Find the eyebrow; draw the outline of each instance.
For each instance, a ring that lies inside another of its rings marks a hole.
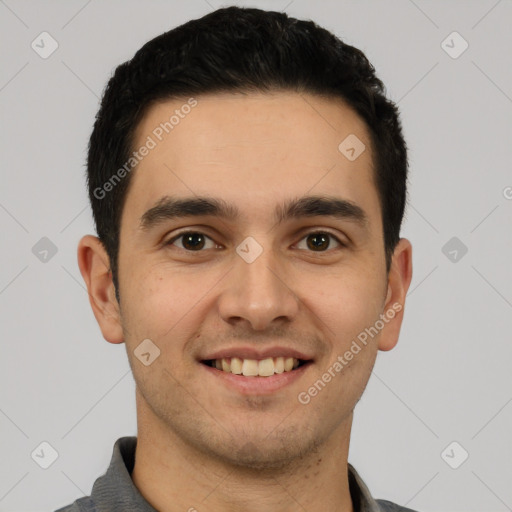
[[[140,230],[147,231],[166,221],[180,218],[189,217],[211,216],[232,221],[240,217],[240,210],[234,205],[228,203],[222,199],[209,197],[189,197],[179,198],[168,196],[164,196],[152,207],[141,216],[140,223]],[[366,229],[370,221],[367,215],[361,207],[349,200],[327,196],[306,196],[290,200],[276,207],[274,214],[276,224],[280,224],[287,220],[321,216],[333,217],[337,219],[351,221]]]

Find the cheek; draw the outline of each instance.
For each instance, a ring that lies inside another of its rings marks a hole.
[[[373,337],[367,334],[366,329],[375,324],[381,312],[382,290],[376,285],[377,279],[367,273],[351,274],[347,272],[341,277],[331,276],[328,287],[310,287],[310,291],[307,295],[307,309],[311,309],[311,318],[320,318],[319,327],[322,331],[328,346],[328,353],[320,360],[316,373],[310,380],[298,398],[299,402],[303,404],[310,401],[314,405],[308,410],[315,417],[330,418],[328,423],[333,427],[353,408],[361,396],[366,386],[374,364],[377,352],[377,336]]]
[[[375,322],[381,312],[382,298],[382,290],[377,285],[377,277],[359,268],[336,275],[331,274],[327,277],[309,282],[304,282],[302,297],[304,302],[324,324],[324,329],[330,338],[335,338],[337,344],[349,341],[367,327]]]
[[[134,270],[122,298],[127,306],[122,309],[123,315],[127,329],[131,338],[149,338],[162,343],[168,338],[175,340],[184,339],[197,323],[197,318],[208,299],[209,292],[213,289],[218,278],[202,273],[200,279],[184,269],[167,269],[162,268],[151,268],[145,272],[138,273]],[[178,346],[179,342],[172,345]]]

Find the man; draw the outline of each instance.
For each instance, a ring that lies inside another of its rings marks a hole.
[[[312,23],[291,18],[282,13],[229,7],[190,22],[147,42],[130,61],[119,66],[107,86],[91,137],[88,158],[88,186],[98,237],[86,236],[79,243],[78,261],[102,335],[110,343],[125,343],[136,386],[138,436],[118,439],[109,470],[95,482],[92,493],[60,511],[322,511],[408,511],[388,501],[375,500],[354,468],[347,463],[353,411],[369,379],[378,350],[391,350],[397,342],[412,272],[412,244],[399,236],[406,198],[407,156],[396,107],[384,97],[383,86],[364,54]]]

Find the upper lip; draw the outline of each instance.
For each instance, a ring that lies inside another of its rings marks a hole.
[[[260,360],[270,358],[283,357],[288,358],[290,357],[306,361],[314,359],[312,357],[293,348],[289,348],[280,346],[275,346],[257,349],[257,348],[249,346],[250,347],[234,347],[217,350],[199,358],[202,361],[237,357],[241,359],[249,359]]]

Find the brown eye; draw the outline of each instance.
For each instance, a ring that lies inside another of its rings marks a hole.
[[[330,248],[333,240],[335,243],[335,247],[338,246],[338,247],[343,245],[338,239],[331,234],[326,232],[315,232],[309,234],[305,236],[297,246],[297,247],[301,249],[305,247],[303,245],[301,248],[302,240],[306,240],[306,248],[311,251],[318,252],[323,252]]]
[[[200,251],[203,249],[214,248],[215,244],[211,238],[199,232],[193,232],[191,231],[189,232],[182,233],[169,241],[167,245],[177,245],[177,247],[181,248],[188,251]]]
[[[183,247],[188,250],[198,250],[203,248],[205,244],[204,236],[199,233],[191,233],[183,236]]]

